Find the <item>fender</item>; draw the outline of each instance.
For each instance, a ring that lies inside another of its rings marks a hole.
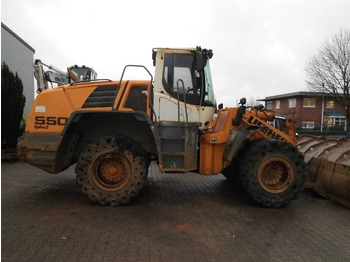
[[[77,161],[76,160],[80,153],[88,144],[97,140],[102,137],[118,135],[123,135],[129,137],[141,146],[146,153],[157,155],[157,143],[159,143],[155,130],[154,124],[146,113],[138,111],[120,111],[112,110],[104,111],[93,111],[81,110],[73,113],[70,117],[62,133],[62,141],[57,151],[57,164],[62,163],[64,169]]]
[[[224,160],[231,162],[246,141],[250,139],[249,137],[254,133],[262,130],[263,128],[258,126],[254,126],[242,125],[237,128],[231,128],[230,130],[229,137],[224,153]]]
[[[138,111],[128,111],[106,110],[100,111],[80,110],[72,113],[67,122],[62,132],[49,135],[45,134],[25,133],[19,140],[18,146],[20,159],[48,172],[56,174],[66,169],[70,166],[75,163],[79,155],[83,148],[101,137],[120,135],[128,136],[141,146],[146,153],[150,155],[157,155],[157,150],[159,143],[153,122],[146,113]]]

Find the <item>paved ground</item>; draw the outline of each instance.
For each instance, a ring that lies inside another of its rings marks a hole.
[[[130,205],[122,207],[103,207],[92,204],[83,196],[75,182],[74,169],[70,169],[59,175],[49,174],[22,163],[3,163],[1,169],[2,220],[1,237],[2,261],[350,261],[350,209],[320,197],[309,191],[304,192],[301,198],[293,202],[288,208],[278,209],[267,209],[254,205],[238,188],[228,183],[222,175],[208,177],[191,174],[179,174],[163,175],[152,165],[148,179],[148,185],[138,198]]]

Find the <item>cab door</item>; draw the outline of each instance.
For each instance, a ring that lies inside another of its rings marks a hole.
[[[160,121],[178,121],[183,122],[187,121],[192,122],[198,122],[199,119],[197,106],[201,104],[203,83],[202,74],[194,70],[193,66],[194,64],[194,54],[179,54],[169,53],[164,56],[164,60],[162,79],[162,86],[166,92],[157,95],[158,97],[157,105],[158,103],[158,116]]]

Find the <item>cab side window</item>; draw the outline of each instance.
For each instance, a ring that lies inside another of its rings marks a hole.
[[[186,54],[166,54],[164,60],[163,81],[163,85],[166,92],[175,98],[179,98],[180,101],[185,101],[190,104],[200,105],[201,104],[203,89],[203,73],[195,71],[194,66],[194,55]]]

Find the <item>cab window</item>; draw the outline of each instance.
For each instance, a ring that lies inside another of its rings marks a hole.
[[[175,98],[187,103],[191,104],[200,105],[203,100],[204,78],[204,73],[194,70],[194,55],[190,54],[165,54],[164,61],[163,80],[163,84],[165,91]]]

